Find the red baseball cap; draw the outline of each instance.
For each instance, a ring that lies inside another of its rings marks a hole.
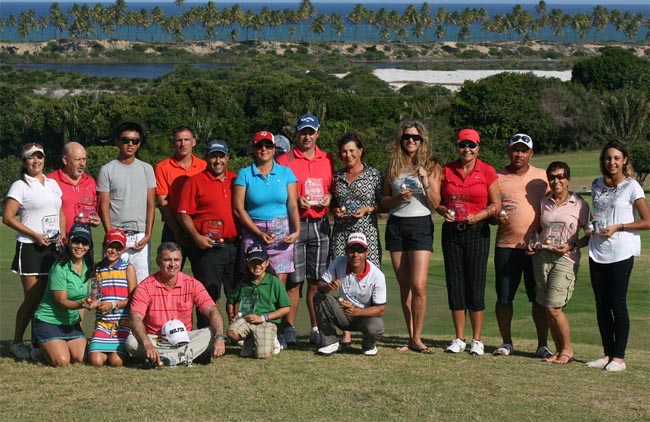
[[[478,132],[476,130],[468,128],[467,128],[460,130],[457,136],[457,144],[458,142],[467,141],[471,141],[476,143],[480,143],[480,136]]]
[[[126,234],[121,229],[117,228],[113,228],[106,233],[104,241],[104,245],[116,242],[120,243],[123,248],[127,247],[126,246]]]
[[[275,140],[274,136],[271,132],[267,131],[258,131],[254,136],[252,141],[254,145],[260,142],[265,140],[269,141],[273,144],[275,145]]]

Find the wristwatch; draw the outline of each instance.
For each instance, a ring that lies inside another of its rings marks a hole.
[[[213,339],[220,340],[225,340],[225,338],[224,334],[220,333],[213,335]]]
[[[574,242],[574,243],[571,244],[571,251],[574,251],[580,249],[580,248],[579,244]]]

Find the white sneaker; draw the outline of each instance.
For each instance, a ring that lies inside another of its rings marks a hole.
[[[590,361],[586,363],[586,366],[592,368],[603,369],[607,366],[609,362],[607,359],[601,358],[596,360]]]
[[[325,346],[324,346],[318,349],[317,353],[323,355],[327,356],[331,355],[335,353],[339,350],[339,342],[338,342]]]
[[[283,335],[284,333],[284,338],[287,345],[296,345],[297,343],[297,333],[294,327],[292,326],[287,326],[284,330]]]
[[[369,349],[365,349],[361,352],[366,356],[373,356],[377,355],[378,351],[377,347],[376,345]]]
[[[249,357],[253,355],[254,351],[254,340],[252,336],[251,336],[244,338],[244,344],[240,352],[240,356],[243,357]]]
[[[450,353],[459,353],[465,350],[466,348],[466,343],[462,340],[458,338],[455,338],[451,343],[445,350],[445,352]]]
[[[619,362],[621,363],[612,360],[605,368],[606,371],[613,372],[618,372],[626,370],[626,366],[625,362]]]
[[[280,348],[285,350],[289,348],[288,347],[286,340],[285,342],[285,338],[284,334],[278,333],[277,335],[277,339],[282,347]]]
[[[276,337],[274,340],[274,347],[273,345],[272,355],[277,355],[281,352],[282,348],[280,343]]]
[[[312,328],[309,335],[309,340],[311,344],[315,345],[319,345],[321,342],[320,333],[318,329],[318,327],[312,327]]]
[[[484,345],[481,341],[473,339],[471,344],[470,351],[470,355],[484,356]]]
[[[10,350],[14,355],[16,358],[24,360],[30,360],[31,358],[30,348],[23,343],[13,343],[13,341],[10,345]]]

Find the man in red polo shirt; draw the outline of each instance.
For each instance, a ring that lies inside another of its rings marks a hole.
[[[65,218],[65,233],[67,234],[74,223],[78,222],[96,227],[101,221],[97,213],[96,192],[96,184],[94,179],[85,173],[86,159],[86,150],[82,145],[76,142],[69,142],[64,146],[61,159],[63,167],[47,175],[48,178],[55,180],[63,192],[62,201],[62,208]]]
[[[225,352],[223,319],[218,307],[199,281],[181,272],[180,265],[182,258],[180,247],[172,242],[164,242],[158,247],[156,262],[161,270],[145,279],[135,289],[130,305],[130,319],[132,332],[126,340],[126,347],[129,354],[136,359],[146,359],[158,366],[174,366],[180,363],[191,364],[192,360],[209,354],[213,357],[222,356]],[[209,327],[192,331],[192,310],[194,306],[209,322]]]
[[[313,299],[318,289],[318,280],[327,267],[328,259],[330,228],[327,214],[331,196],[330,192],[334,168],[334,159],[330,154],[323,151],[316,145],[320,132],[319,118],[311,114],[304,114],[298,120],[296,127],[296,144],[294,148],[277,158],[277,162],[290,168],[298,180],[297,189],[301,223],[300,237],[294,245],[294,260],[295,272],[289,274],[286,287],[291,303],[291,310],[287,317],[287,324],[279,341],[284,340],[287,345],[295,345],[297,341],[295,322],[302,285],[306,278],[308,285],[306,299],[311,321],[310,342],[315,345],[320,344],[320,339]]]
[[[179,202],[179,217],[182,225],[191,239],[189,256],[194,276],[201,281],[214,301],[218,301],[221,296],[221,286],[223,285],[226,298],[233,292],[238,279],[239,235],[232,212],[232,184],[237,174],[227,169],[229,154],[226,142],[214,140],[207,145],[206,152],[207,168],[202,172],[189,178],[183,188]],[[199,328],[205,326],[203,319],[198,317]],[[234,317],[233,312],[229,308],[229,316]]]
[[[193,148],[197,143],[191,128],[184,126],[172,129],[172,144],[174,155],[158,163],[155,168],[156,188],[156,198],[164,224],[160,242],[174,241],[183,246],[187,246],[189,242],[177,219],[177,207],[180,194],[183,185],[188,178],[203,171],[206,167],[206,162],[193,154]]]

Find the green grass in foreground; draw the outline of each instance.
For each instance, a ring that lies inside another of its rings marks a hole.
[[[112,420],[126,411],[131,418],[145,420],[312,420],[435,420],[451,418],[468,418],[472,420],[533,420],[543,418],[562,420],[650,420],[650,408],[646,392],[650,368],[650,231],[642,234],[642,256],[635,263],[628,295],[631,329],[627,360],[629,370],[617,374],[587,368],[582,363],[601,356],[601,351],[587,261],[584,255],[575,293],[566,310],[571,326],[576,362],[566,366],[543,364],[531,354],[536,348],[535,335],[522,285],[516,300],[513,330],[517,352],[512,357],[496,358],[490,354],[500,343],[493,310],[495,298],[492,258],[489,262],[484,335],[486,354],[483,358],[466,354],[450,355],[441,352],[453,336],[453,328],[447,307],[440,239],[440,219],[436,218],[436,238],[428,286],[428,307],[424,333],[425,342],[436,348],[436,356],[427,356],[410,352],[398,353],[391,350],[406,341],[397,285],[386,253],[383,268],[387,275],[388,303],[386,314],[386,334],[377,357],[370,358],[360,355],[359,337],[354,336],[354,352],[325,358],[316,355],[307,344],[308,317],[302,303],[297,328],[302,334],[298,349],[286,351],[267,361],[239,358],[237,347],[228,348],[227,355],[210,365],[159,371],[147,371],[134,368],[96,369],[83,365],[57,369],[14,360],[8,350],[17,306],[22,298],[18,277],[9,271],[14,247],[13,233],[4,226],[0,227],[0,357],[0,381],[5,390],[0,400],[0,420],[69,420],[85,417],[101,420]],[[574,176],[591,180],[597,175],[586,165],[581,176],[576,162]],[[538,157],[548,159],[535,165],[543,167],[556,157]],[[84,325],[85,333],[91,333],[91,317]]]

